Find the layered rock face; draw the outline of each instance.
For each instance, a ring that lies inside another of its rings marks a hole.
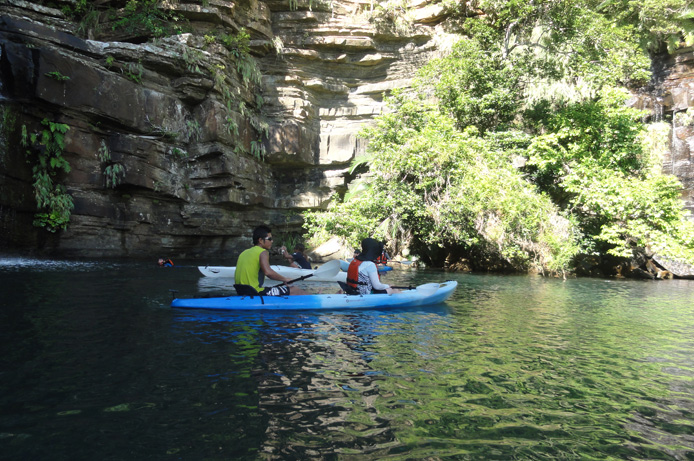
[[[694,48],[679,49],[674,55],[663,54],[654,58],[653,63],[653,82],[647,93],[638,98],[637,105],[651,112],[654,121],[664,121],[670,124],[669,146],[664,150],[663,163],[663,172],[677,176],[684,186],[682,195],[686,207],[694,217],[694,162],[691,158],[694,154]]]
[[[346,189],[348,165],[365,147],[356,133],[383,110],[383,92],[408,86],[417,69],[439,50],[445,17],[440,7],[423,2],[410,8],[408,27],[373,23],[372,1],[237,1],[182,2],[167,4],[168,11],[186,22],[182,33],[146,42],[138,31],[120,28],[102,12],[100,27],[70,21],[61,10],[22,0],[8,0],[2,7],[0,22],[0,92],[3,111],[3,126],[0,149],[0,248],[26,248],[64,256],[109,256],[232,257],[250,244],[250,230],[259,223],[271,224],[276,235],[293,235],[301,230],[301,211],[325,206],[331,196]],[[40,134],[46,127],[40,120],[68,125],[63,155],[72,168],[54,179],[65,185],[75,204],[68,228],[54,233],[31,226],[36,211],[31,164],[26,164],[26,150],[41,152],[40,141],[22,147],[21,131]],[[221,46],[219,36],[236,40],[242,27],[250,33],[249,54],[233,46]]]
[[[691,48],[681,52],[671,57],[665,62],[662,88],[663,100],[662,113],[670,113],[672,126],[670,147],[664,159],[663,171],[678,176],[684,187],[683,196],[687,207],[694,216],[694,68],[694,52]]]

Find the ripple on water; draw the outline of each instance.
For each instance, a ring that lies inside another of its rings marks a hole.
[[[0,262],[2,308],[0,326],[3,372],[0,387],[0,436],[7,459],[90,459],[107,452],[114,458],[267,459],[687,459],[694,456],[694,355],[694,284],[677,281],[654,283],[465,275],[410,271],[387,276],[399,285],[454,278],[460,287],[446,307],[391,311],[260,313],[219,313],[170,310],[170,287],[189,295],[222,293],[229,287],[202,282],[194,267],[169,270],[128,263]]]

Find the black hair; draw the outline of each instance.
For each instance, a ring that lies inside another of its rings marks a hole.
[[[270,228],[271,227],[269,227],[265,225],[260,225],[253,230],[253,235],[252,237],[253,245],[257,245],[259,240],[262,239],[266,238],[268,234],[272,232]]]
[[[297,243],[294,247],[294,249],[300,252],[303,252],[305,249],[305,245],[301,243]]]
[[[383,243],[376,240],[372,238],[366,238],[362,240],[362,249],[360,254],[355,257],[357,259],[363,261],[374,261],[382,254],[384,247]]]

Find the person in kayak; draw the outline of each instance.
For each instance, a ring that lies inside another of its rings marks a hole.
[[[290,261],[290,266],[303,269],[312,269],[310,264],[303,253],[305,251],[305,247],[302,243],[297,243],[294,248],[294,252],[290,254],[284,246],[280,249],[281,254]]]
[[[174,265],[173,261],[170,259],[159,258],[158,261],[158,265],[162,267],[173,267]]]
[[[367,238],[361,241],[362,248],[361,252],[350,263],[347,273],[347,284],[350,289],[361,294],[375,294],[386,293],[390,294],[398,292],[386,284],[381,283],[377,267],[375,263],[377,259],[383,252],[383,243],[371,238]]]
[[[387,266],[388,262],[390,258],[389,254],[384,250],[382,252],[374,262],[378,267],[378,265]]]
[[[303,295],[308,293],[297,287],[291,287],[286,283],[292,280],[279,274],[271,268],[269,260],[269,251],[272,247],[273,241],[271,230],[268,226],[262,225],[254,229],[252,238],[254,246],[242,252],[239,256],[236,264],[235,277],[235,285],[242,285],[251,288],[260,295],[269,296]],[[272,287],[262,287],[265,277],[278,281],[284,282],[284,284]]]

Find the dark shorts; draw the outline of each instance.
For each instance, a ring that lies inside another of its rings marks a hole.
[[[280,285],[272,287],[266,287],[260,294],[264,296],[286,296],[290,294],[290,288],[286,285]]]

